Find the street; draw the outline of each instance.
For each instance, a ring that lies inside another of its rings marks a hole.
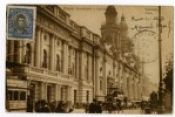
[[[109,114],[142,114],[140,109],[126,109],[124,110],[123,110],[120,112],[115,111]],[[73,113],[85,113],[85,110],[83,109],[74,109]],[[103,111],[103,113],[109,113],[107,111]]]

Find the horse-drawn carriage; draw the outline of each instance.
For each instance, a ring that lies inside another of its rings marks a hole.
[[[103,102],[102,106],[103,110],[108,111],[110,113],[112,113],[114,111],[118,111],[118,112],[122,110],[122,106],[123,108],[124,106],[123,98],[122,98],[118,96],[116,97],[108,95],[108,96],[105,97],[105,102]]]

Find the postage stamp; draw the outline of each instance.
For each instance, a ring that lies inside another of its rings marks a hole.
[[[7,9],[7,39],[10,40],[33,40],[35,35],[35,29],[36,13],[36,8],[34,7],[17,6],[16,6],[8,6]]]

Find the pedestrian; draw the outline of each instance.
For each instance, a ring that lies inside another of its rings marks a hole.
[[[87,103],[85,106],[85,113],[88,113],[89,111],[89,105],[91,104]]]
[[[144,107],[145,105],[143,100],[142,100],[140,105],[141,109],[142,114],[144,111]]]
[[[67,112],[73,112],[74,110],[74,104],[70,103],[69,107],[69,111]]]
[[[31,96],[27,96],[27,112],[33,112],[33,100],[29,97]]]
[[[55,112],[65,113],[63,112],[65,112],[63,102],[61,100],[59,104],[58,103],[56,110],[55,108]]]
[[[48,113],[52,111],[51,110],[48,104],[48,103],[45,102],[45,103],[42,109],[42,112]]]
[[[40,101],[36,102],[35,107],[35,112],[42,112],[43,111],[44,101],[45,100],[38,100]]]
[[[102,106],[100,101],[99,100],[96,104],[96,113],[102,113]]]
[[[95,113],[96,111],[96,102],[97,104],[96,98],[95,100],[94,98],[92,103],[90,103],[89,107],[88,111],[89,109],[89,113]]]
[[[93,98],[93,102],[89,105],[89,113],[102,113],[102,108],[100,103],[96,101],[98,100],[94,99]]]
[[[151,111],[152,109],[153,113],[156,113],[157,109],[158,101],[158,97],[156,92],[154,90],[150,95],[150,102],[149,100]]]

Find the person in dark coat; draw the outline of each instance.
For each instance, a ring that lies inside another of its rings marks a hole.
[[[90,103],[89,108],[89,113],[96,113],[96,102],[97,104],[96,98],[95,100],[94,98],[92,103]]]
[[[27,112],[33,112],[33,100],[29,97],[31,96],[27,96]]]
[[[141,103],[140,107],[141,105],[141,112],[144,112],[145,107],[145,103],[142,99]]]
[[[46,113],[51,112],[51,111],[48,105],[45,100],[41,100],[37,102],[35,107],[37,108],[35,108],[36,110],[34,111],[42,113]]]
[[[64,113],[65,112],[64,107],[64,105],[62,101],[61,100],[57,107],[55,111],[56,112]]]
[[[55,112],[56,106],[56,101],[52,101],[54,102],[49,103],[49,105],[51,112]]]
[[[93,101],[89,106],[89,113],[102,113],[102,109],[100,103],[98,103],[96,99],[93,99]]]
[[[88,113],[89,112],[89,108],[90,104],[88,102],[85,107],[85,112]]]
[[[48,113],[51,112],[51,111],[47,103],[45,103],[42,109],[42,112]]]
[[[96,103],[96,113],[102,113],[102,109],[101,102],[100,101]]]
[[[35,107],[35,112],[42,112],[42,109],[44,105],[44,100],[38,100],[40,101],[36,102]]]

